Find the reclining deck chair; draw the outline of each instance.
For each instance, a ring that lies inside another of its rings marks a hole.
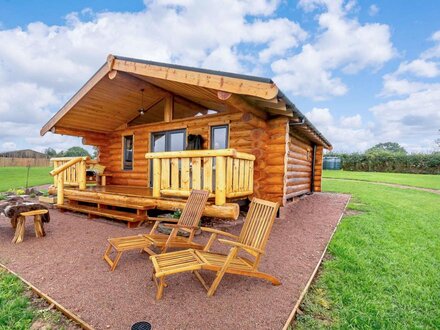
[[[110,238],[108,240],[109,245],[104,254],[103,258],[110,266],[112,271],[115,269],[123,252],[130,250],[143,250],[151,255],[157,254],[149,248],[153,246],[161,249],[161,253],[165,252],[170,247],[203,249],[203,245],[193,242],[194,235],[199,226],[200,220],[206,204],[209,195],[209,191],[199,190],[192,190],[179,219],[161,218],[156,218],[148,217],[155,222],[149,234],[143,235],[130,236]],[[176,224],[163,224],[171,229],[170,235],[155,233],[160,222],[176,222]],[[189,233],[188,237],[178,236],[178,230]],[[110,257],[110,254],[113,249],[117,252],[113,261]]]
[[[239,237],[234,235],[214,229],[202,227],[202,230],[211,233],[211,237],[203,250],[198,250],[190,249],[150,256],[154,268],[152,278],[155,282],[157,287],[156,299],[161,299],[164,289],[167,285],[165,282],[165,276],[188,271],[193,272],[208,292],[208,296],[213,296],[225,273],[261,278],[269,281],[274,285],[280,285],[281,283],[278,279],[268,274],[258,271],[258,266],[266,245],[276,214],[278,210],[279,204],[255,198],[253,198],[241,232]],[[218,239],[218,242],[231,246],[231,248],[228,255],[210,252],[211,246],[216,239],[218,234],[237,240],[235,241],[222,239]],[[209,288],[199,271],[200,270],[207,270],[217,272],[216,277]],[[253,261],[237,255],[240,250],[248,253],[253,257]]]

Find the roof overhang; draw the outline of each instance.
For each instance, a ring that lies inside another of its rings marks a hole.
[[[331,148],[331,144],[320,133],[279,89],[271,79],[189,67],[109,55],[106,62],[84,85],[41,129],[41,135],[57,128],[73,128],[78,130],[108,133],[113,131],[136,116],[139,105],[139,90],[143,87],[147,92],[147,104],[153,104],[168,93],[179,96],[209,108],[218,102],[228,104],[253,113],[262,118],[266,118],[271,115],[281,115],[290,117],[292,122],[305,119],[304,130],[316,137],[316,140],[326,148]],[[91,112],[95,117],[90,117]]]

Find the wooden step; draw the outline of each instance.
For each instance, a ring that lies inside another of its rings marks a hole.
[[[74,201],[104,205],[114,206],[139,210],[148,210],[153,208],[155,208],[150,205],[141,205],[129,203],[120,202],[116,201],[104,201],[98,198],[89,197],[75,196],[68,196],[67,199]]]
[[[110,218],[120,220],[131,222],[145,221],[149,218],[145,215],[140,216],[136,214],[127,212],[107,209],[98,209],[97,207],[82,205],[74,205],[65,204],[61,205],[57,205],[57,208],[78,212]]]

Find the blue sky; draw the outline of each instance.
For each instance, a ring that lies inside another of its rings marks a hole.
[[[181,0],[112,1],[0,1],[0,150],[23,148],[43,149],[50,145],[59,150],[81,142],[76,139],[48,134],[41,139],[37,131],[89,77],[104,61],[108,53],[271,77],[291,99],[332,142],[336,151],[361,151],[378,142],[393,141],[399,142],[412,152],[429,152],[436,149],[434,140],[440,136],[440,22],[440,1],[342,1],[318,0],[284,1],[271,0],[211,1]]]

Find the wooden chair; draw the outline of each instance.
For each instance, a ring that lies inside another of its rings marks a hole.
[[[239,236],[213,229],[202,227],[202,230],[211,233],[211,237],[205,247],[202,251],[191,249],[155,255],[150,257],[153,263],[154,269],[152,277],[156,284],[157,288],[156,299],[161,299],[163,291],[166,286],[165,277],[174,274],[189,271],[193,272],[207,291],[208,296],[213,296],[225,273],[261,278],[269,281],[274,285],[281,285],[280,281],[271,275],[258,271],[258,267],[262,256],[277,212],[280,204],[253,198],[241,232]],[[219,234],[236,240],[217,239],[221,243],[232,247],[227,255],[215,253],[209,251],[213,243]],[[199,271],[206,270],[217,272],[216,276],[211,286],[208,286]],[[252,257],[252,260],[237,255],[239,251],[244,251]]]
[[[149,220],[156,221],[148,235],[140,235],[112,238],[108,239],[109,245],[103,257],[106,262],[110,265],[112,271],[115,269],[123,252],[130,250],[137,250],[144,251],[152,255],[156,254],[150,247],[160,248],[162,254],[170,247],[202,249],[204,246],[193,241],[195,233],[199,228],[199,224],[209,195],[209,191],[199,190],[192,190],[179,219],[161,218],[155,218],[149,217]],[[169,235],[158,233],[156,232],[160,222],[175,222],[175,224],[164,224],[165,227],[172,228]],[[179,230],[188,233],[188,237],[178,236]],[[113,260],[109,257],[113,249],[117,252]]]

